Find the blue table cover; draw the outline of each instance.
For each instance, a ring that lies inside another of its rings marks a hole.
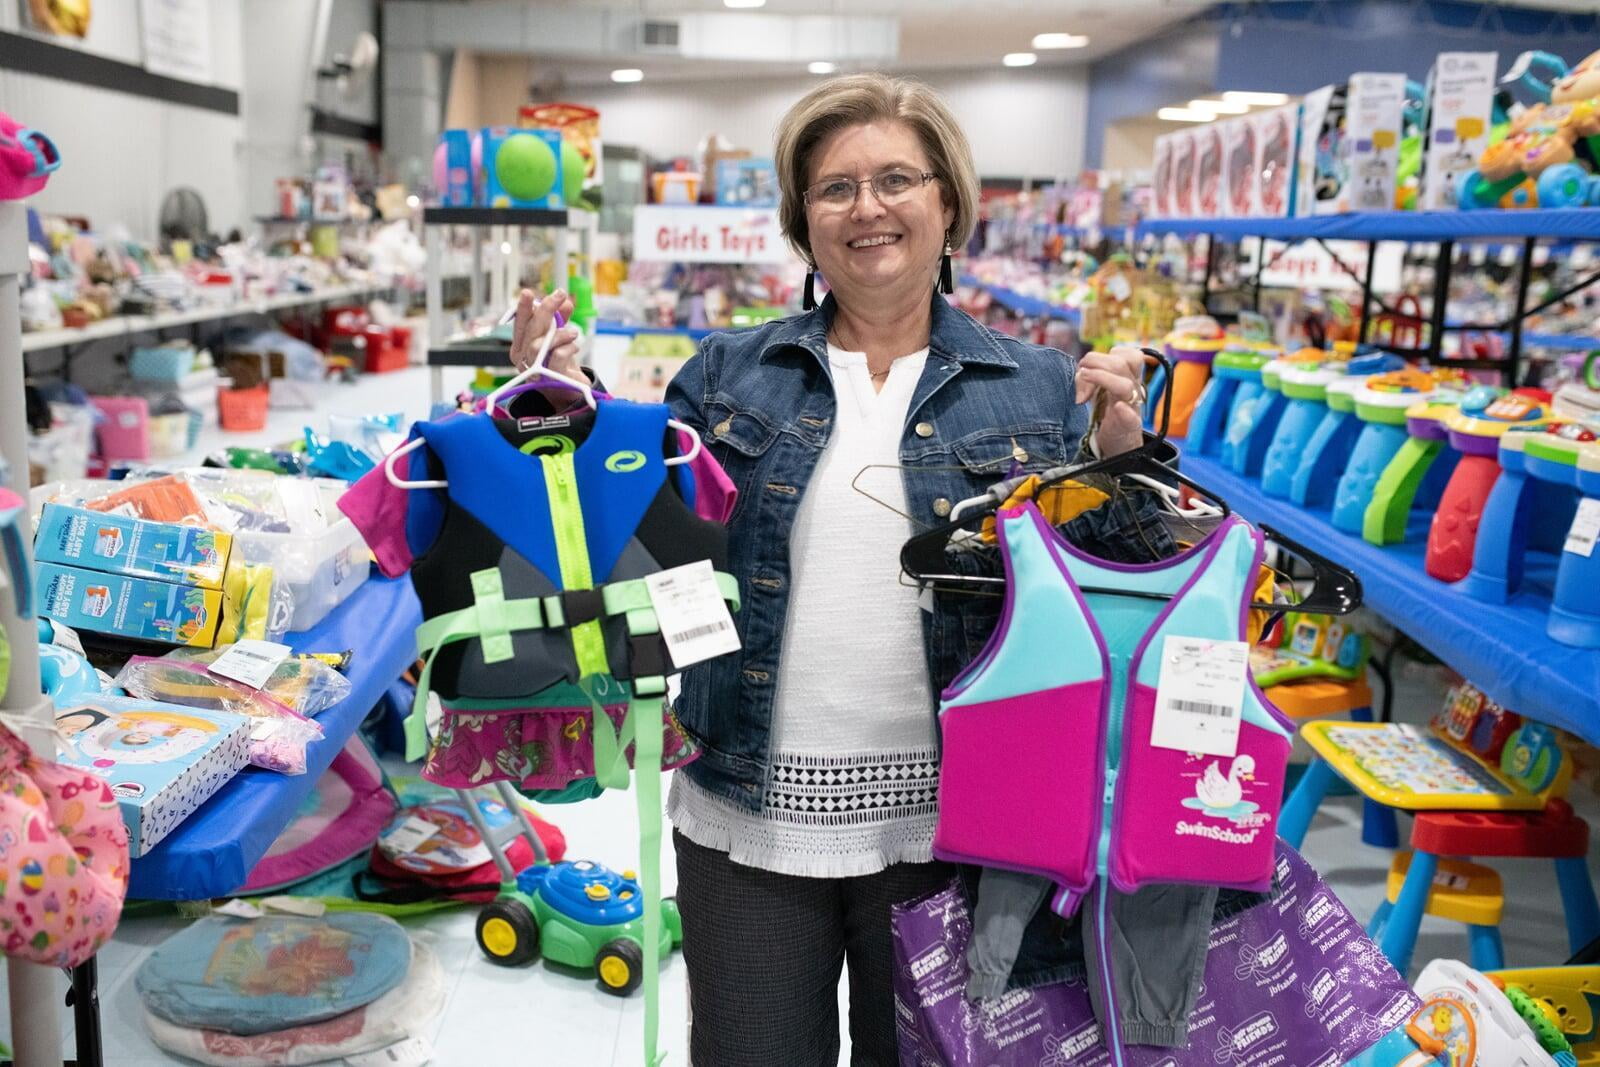
[[[246,883],[250,871],[293,818],[325,770],[385,691],[417,657],[415,629],[420,623],[420,609],[408,578],[389,579],[373,576],[313,629],[290,634],[285,641],[297,651],[322,652],[355,651],[346,675],[353,686],[348,697],[316,716],[325,736],[309,746],[307,774],[293,776],[247,767],[146,855],[132,861],[128,897],[139,899],[197,900],[229,895]]]

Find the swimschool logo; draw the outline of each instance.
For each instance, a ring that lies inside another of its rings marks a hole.
[[[646,458],[643,453],[635,450],[625,450],[611,454],[605,461],[604,465],[607,470],[613,473],[628,473],[639,470],[646,464]]]
[[[1278,1034],[1277,1022],[1271,1012],[1263,1012],[1238,1026],[1236,1030],[1231,1031],[1219,1026],[1217,1037],[1220,1045],[1214,1054],[1215,1062],[1221,1064],[1232,1062],[1249,1053],[1251,1049]]]

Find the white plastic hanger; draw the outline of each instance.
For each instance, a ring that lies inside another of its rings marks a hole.
[[[597,409],[597,400],[589,383],[552,370],[545,365],[556,331],[565,323],[558,314],[544,338],[532,364],[489,395],[486,402],[486,410],[493,412],[502,395],[536,377],[544,378],[577,390],[591,410]],[[447,488],[448,482],[441,480],[407,480],[397,475],[394,465],[397,459],[414,451],[426,442],[419,436],[390,453],[384,460],[385,477],[394,486],[405,490]],[[665,466],[678,466],[692,462],[700,454],[703,444],[698,431],[676,419],[668,419],[668,426],[690,436],[693,445],[688,453],[663,460]]]

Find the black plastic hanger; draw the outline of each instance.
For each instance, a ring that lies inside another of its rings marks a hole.
[[[1051,472],[1039,483],[1038,490],[1093,474],[1111,475],[1140,474],[1181,485],[1215,504],[1225,518],[1232,513],[1226,501],[1218,494],[1181,473],[1175,466],[1181,456],[1166,438],[1171,415],[1172,389],[1163,390],[1159,429],[1154,433],[1147,431],[1141,447],[1119,455]],[[1004,578],[949,573],[945,551],[956,531],[970,531],[985,518],[994,516],[1001,502],[995,500],[951,521],[914,535],[901,548],[902,571],[913,581],[955,591],[990,592],[1006,583]],[[1362,586],[1355,574],[1267,525],[1257,527],[1266,538],[1310,566],[1314,580],[1310,592],[1296,604],[1252,602],[1252,608],[1278,612],[1291,609],[1305,613],[1343,615],[1361,606]],[[1138,591],[1084,587],[1083,592],[1160,600],[1171,600],[1171,595]],[[1144,347],[1143,352],[1157,361],[1169,382],[1173,379],[1169,357],[1154,349]]]

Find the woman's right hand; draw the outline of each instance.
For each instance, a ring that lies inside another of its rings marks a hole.
[[[567,323],[557,330],[545,364],[553,371],[582,380],[584,375],[579,362],[581,331],[569,323],[574,304],[566,290],[558,289],[542,299],[536,300],[531,290],[523,289],[520,294],[515,315],[510,361],[520,372],[532,364],[557,314]]]

